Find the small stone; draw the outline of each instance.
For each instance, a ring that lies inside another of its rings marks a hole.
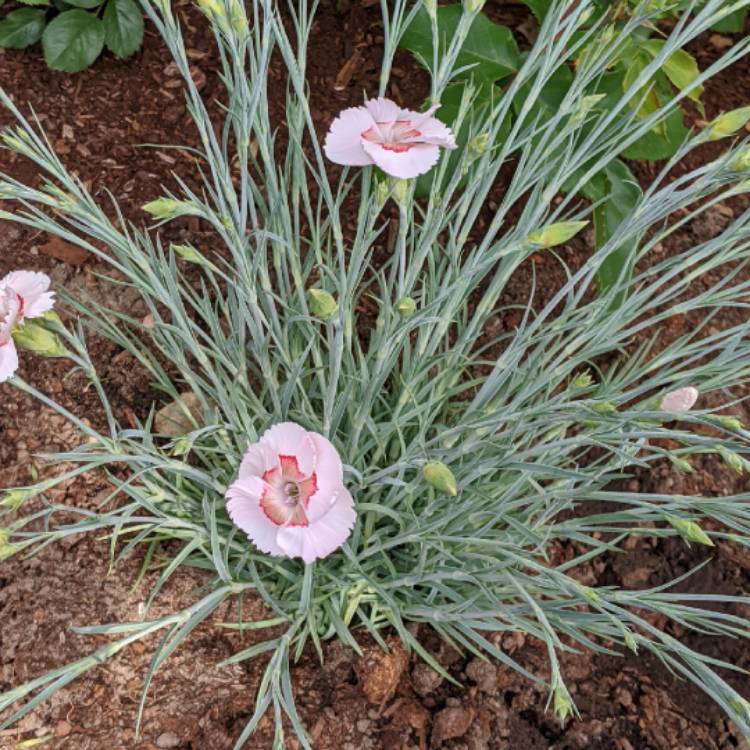
[[[469,729],[474,718],[474,711],[470,709],[458,707],[452,707],[444,709],[437,714],[434,721],[431,738],[431,743],[432,747],[438,747],[446,740],[463,737]]]
[[[72,731],[72,727],[67,721],[61,720],[56,725],[54,731],[54,737],[59,738],[66,737]]]
[[[165,732],[158,737],[156,741],[157,748],[165,749],[174,748],[179,746],[181,742],[179,738],[172,732]]]
[[[477,684],[480,691],[487,693],[492,693],[496,690],[497,684],[497,669],[495,665],[478,658],[474,658],[467,666],[465,671],[468,677]]]
[[[443,681],[443,677],[437,672],[425,663],[421,662],[416,664],[411,673],[413,689],[420,697],[425,697],[439,688]]]

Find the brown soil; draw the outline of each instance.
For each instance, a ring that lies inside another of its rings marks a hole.
[[[694,686],[678,680],[649,656],[599,657],[584,653],[565,656],[562,669],[582,716],[561,727],[545,709],[547,696],[509,670],[455,653],[423,630],[419,637],[465,688],[454,687],[401,651],[397,643],[388,657],[368,645],[362,658],[338,643],[329,643],[324,666],[306,654],[293,674],[300,711],[320,750],[427,748],[529,750],[539,748],[616,750],[746,748],[746,744],[713,703]],[[142,143],[193,143],[195,139],[183,105],[180,84],[164,47],[150,28],[143,51],[135,59],[121,63],[105,55],[93,69],[73,77],[47,71],[38,51],[0,51],[0,83],[26,113],[33,108],[59,152],[102,200],[110,189],[131,221],[142,222],[141,204],[157,196],[174,169],[191,181],[188,152],[139,148]],[[232,615],[220,609],[210,623],[199,629],[157,675],[150,692],[140,739],[135,739],[134,724],[142,678],[148,667],[153,640],[138,645],[64,689],[11,730],[0,733],[0,748],[14,748],[19,741],[53,735],[43,747],[88,750],[176,748],[207,750],[230,749],[251,713],[261,661],[219,670],[214,665],[247,643],[215,626]],[[132,557],[110,572],[106,541],[76,536],[28,560],[12,559],[0,567],[0,692],[93,650],[100,641],[72,634],[69,626],[136,619],[155,573],[134,587],[141,560]],[[322,0],[310,51],[310,83],[316,120],[323,129],[341,107],[360,102],[362,90],[374,91],[380,56],[377,4],[369,0]],[[0,386],[0,487],[30,483],[33,470],[48,471],[33,454],[72,446],[75,436],[59,416],[7,386]],[[37,267],[70,289],[137,313],[137,298],[114,294],[94,276],[102,268],[95,259],[26,229],[0,222],[0,275],[14,268]],[[627,554],[597,561],[587,573],[590,583],[643,587],[685,573],[705,556],[674,540],[635,541]],[[634,476],[627,488],[722,495],[745,489],[745,483],[707,455],[688,479],[665,466]],[[119,414],[144,413],[153,397],[148,384],[133,374],[124,355],[111,345],[96,340],[92,350]],[[694,592],[747,593],[750,560],[747,552],[720,543],[710,564],[681,587]],[[76,377],[65,378],[65,363],[32,359],[22,369],[23,377],[70,409],[96,420],[93,401]],[[192,60],[208,100],[219,95],[215,60],[205,27],[187,1],[177,3]],[[745,60],[711,86],[706,95],[708,115],[749,103],[750,73]],[[426,81],[407,56],[398,58],[390,95],[410,106],[420,103]],[[181,571],[149,615],[166,614],[187,601],[205,579],[199,572]],[[547,658],[538,643],[507,633],[497,643],[544,678]],[[747,669],[750,665],[745,643],[689,635],[689,644]],[[88,477],[52,494],[56,501],[91,506],[108,490],[101,477]],[[714,234],[742,204],[716,208],[685,231],[676,242],[693,243]],[[548,298],[564,277],[554,260],[536,258],[538,299]],[[492,16],[514,25],[522,44],[527,14],[519,5],[487,3]],[[504,304],[527,300],[531,266],[521,269],[507,289]],[[0,168],[23,181],[36,181],[35,168],[2,153]],[[575,268],[588,256],[586,236],[567,248],[564,260]],[[248,748],[271,748],[272,720],[267,717]],[[714,58],[722,41],[713,37],[694,50],[703,64]],[[280,115],[284,90],[280,67],[271,110]],[[193,237],[202,227],[175,221],[169,232]],[[655,174],[652,166],[638,165],[635,171],[646,182]],[[353,55],[360,59],[349,78],[341,72]],[[516,326],[511,317],[497,321],[499,329]],[[744,679],[733,677],[735,688],[748,693]],[[0,111],[0,125],[10,124],[9,114]],[[738,310],[720,324],[735,323]]]

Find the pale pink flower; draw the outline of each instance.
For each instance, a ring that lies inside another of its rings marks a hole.
[[[698,390],[693,387],[686,387],[667,393],[662,400],[660,407],[662,411],[678,413],[683,413],[689,411],[697,401],[699,394]]]
[[[54,293],[49,291],[50,279],[45,273],[27,271],[13,271],[0,280],[0,383],[13,376],[18,367],[18,357],[12,334],[15,327],[22,324],[24,320],[41,316],[54,306]]]
[[[300,557],[307,563],[325,557],[341,546],[351,533],[356,517],[352,497],[343,484],[343,466],[337,451],[327,439],[318,433],[308,431],[293,422],[276,424],[262,435],[261,440],[248,448],[241,464],[238,479],[226,490],[227,510],[233,522],[242,529],[261,551],[277,556]]]
[[[451,129],[432,116],[440,105],[435,105],[423,113],[401,108],[391,100],[381,97],[367,101],[365,105],[344,110],[332,124],[325,141],[324,147],[327,157],[337,164],[359,166],[375,164],[388,174],[398,178],[413,178],[430,170],[438,160],[440,147],[451,149],[457,148]]]

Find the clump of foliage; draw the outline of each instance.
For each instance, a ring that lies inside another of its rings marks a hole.
[[[707,497],[614,491],[613,482],[664,460],[685,472],[696,454],[715,453],[737,472],[747,471],[750,434],[737,419],[694,408],[677,420],[663,408],[663,394],[691,385],[732,403],[736,389],[750,382],[750,322],[719,329],[710,325],[725,308],[747,305],[750,283],[736,272],[750,261],[750,213],[741,214],[715,238],[665,256],[651,251],[717,203],[748,191],[748,143],[739,139],[720,157],[671,180],[670,169],[706,140],[741,133],[748,113],[731,113],[685,138],[657,178],[632,204],[582,268],[568,269],[557,293],[539,305],[533,288],[517,327],[498,336],[482,336],[491,320],[507,313],[499,301],[512,275],[535,253],[553,251],[592,218],[576,197],[632,147],[661,128],[691,92],[749,51],[746,40],[644,114],[644,98],[670,58],[694,39],[748,3],[711,0],[685,14],[606,109],[593,94],[652,15],[649,2],[640,4],[605,34],[593,0],[550,5],[533,48],[517,63],[501,93],[477,111],[472,87],[463,86],[452,127],[468,136],[455,162],[443,155],[426,200],[415,199],[416,181],[380,179],[372,169],[334,171],[326,164],[306,96],[307,45],[313,17],[306,3],[291,4],[284,19],[270,0],[255,0],[248,10],[236,0],[202,0],[219,48],[226,99],[221,126],[215,128],[190,74],[188,55],[170,4],[164,0],[146,7],[185,81],[187,103],[201,140],[204,186],[154,198],[147,210],[162,222],[190,214],[211,225],[215,237],[207,246],[175,245],[124,220],[115,204],[101,207],[6,96],[0,95],[19,123],[2,138],[6,147],[32,160],[48,177],[38,188],[0,177],[0,195],[15,206],[0,217],[48,232],[94,253],[140,294],[149,311],[149,324],[113,309],[69,299],[81,315],[81,326],[54,329],[59,345],[100,396],[103,418],[70,413],[18,376],[10,383],[66,416],[80,430],[80,447],[48,458],[74,466],[67,473],[6,492],[1,555],[31,555],[69,534],[109,534],[113,560],[169,542],[165,564],[138,621],[78,627],[78,631],[113,638],[90,655],[0,695],[8,726],[70,681],[148,634],[163,632],[144,682],[144,700],[153,675],[188,635],[226,599],[255,593],[269,609],[267,620],[229,624],[241,632],[273,627],[267,640],[251,642],[228,661],[268,658],[252,716],[235,742],[240,749],[268,709],[273,712],[277,749],[289,727],[311,747],[291,691],[290,666],[306,647],[323,656],[322,642],[336,637],[358,650],[358,632],[383,643],[386,628],[439,671],[443,671],[407,626],[428,625],[459,650],[497,659],[530,680],[543,681],[489,640],[488,633],[520,631],[546,644],[551,702],[561,721],[575,712],[558,656],[573,649],[649,653],[712,696],[741,730],[750,734],[750,706],[719,673],[734,668],[692,648],[653,624],[655,614],[701,633],[748,638],[749,622],[722,607],[750,603],[746,597],[673,594],[669,584],[645,590],[583,585],[578,574],[593,559],[620,549],[629,536],[680,537],[689,545],[750,544],[750,494]],[[223,499],[247,446],[272,425],[287,419],[328,437],[344,461],[344,482],[356,500],[357,524],[342,550],[310,565],[259,553],[229,520]],[[86,345],[97,334],[129,351],[188,422],[178,435],[157,432],[155,407],[136,427],[119,423]],[[482,3],[467,0],[448,39],[432,32],[432,98],[437,102],[462,75],[464,48]],[[210,584],[189,607],[151,620],[148,608],[180,565],[208,571]],[[96,510],[57,505],[44,495],[51,487],[91,470],[107,471],[114,491]],[[395,52],[424,6],[398,0],[383,4],[384,54],[379,93],[386,93]],[[282,150],[266,103],[271,57],[284,61],[288,81]],[[589,293],[604,264],[624,246],[641,271],[617,274],[595,296]],[[387,201],[395,201],[399,218],[391,256],[375,266],[373,250],[384,243]],[[673,341],[658,336],[668,320],[685,314],[698,322]],[[544,106],[545,93],[562,74],[571,78],[553,109]],[[365,339],[357,334],[374,299],[378,320]],[[486,204],[504,166],[503,194],[490,214]],[[564,562],[553,556],[556,545],[574,543],[579,553]],[[344,221],[344,206],[357,200],[355,230]]]
[[[90,66],[100,55],[105,47],[118,58],[126,58],[134,54],[142,45],[144,29],[143,14],[136,0],[18,0],[25,6],[8,12],[0,22],[0,47],[19,49],[28,47],[41,41],[45,61],[50,68],[68,72],[78,72]]]

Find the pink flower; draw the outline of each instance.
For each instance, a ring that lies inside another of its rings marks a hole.
[[[662,400],[660,407],[662,411],[678,413],[683,413],[689,411],[698,399],[699,393],[697,389],[693,387],[686,387],[667,393]]]
[[[54,303],[54,293],[49,291],[50,279],[45,273],[27,271],[15,271],[6,275],[0,282],[0,383],[13,376],[19,364],[16,348],[12,338],[13,329],[23,323],[25,319],[39,317],[52,308]]]
[[[260,440],[249,447],[240,466],[238,479],[226,490],[227,510],[233,522],[242,529],[261,551],[277,556],[300,557],[307,563],[325,557],[341,546],[351,533],[356,517],[352,496],[343,485],[343,466],[337,451],[327,439],[318,433],[307,431],[295,423],[285,422],[274,426],[264,433]]]
[[[423,113],[402,109],[391,100],[381,97],[367,101],[365,105],[344,110],[332,124],[325,141],[324,148],[327,157],[337,164],[359,166],[375,164],[388,174],[398,178],[413,178],[430,170],[438,160],[440,147],[451,149],[457,148],[451,129],[432,116],[439,105],[435,105]]]

